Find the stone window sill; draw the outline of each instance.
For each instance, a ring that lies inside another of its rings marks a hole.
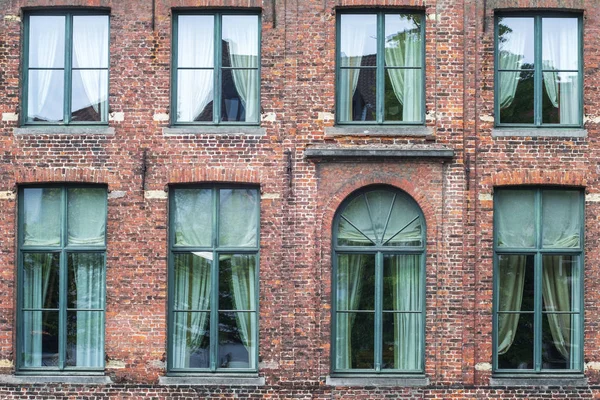
[[[159,384],[167,386],[250,386],[265,386],[265,378],[249,374],[229,374],[227,375],[201,375],[179,376],[163,376],[159,378]]]
[[[325,127],[325,137],[342,136],[391,136],[424,137],[433,135],[433,129],[422,125],[398,125],[392,126],[372,125],[354,126],[339,125],[331,127]]]
[[[416,376],[371,376],[354,376],[350,377],[336,376],[328,376],[326,379],[326,385],[340,387],[365,387],[369,386],[374,387],[423,387],[429,385],[429,379],[425,376],[420,375]]]
[[[201,135],[232,135],[255,136],[266,136],[266,129],[259,126],[201,126],[195,125],[197,126],[176,126],[163,128],[163,136]]]
[[[73,135],[114,135],[115,131],[114,127],[104,126],[65,125],[59,126],[43,126],[25,126],[14,128],[13,131],[14,135],[54,135],[58,134]]]
[[[587,378],[580,375],[574,376],[569,376],[544,375],[540,376],[498,376],[490,378],[490,386],[498,387],[545,386],[563,386],[576,387],[587,386],[588,384]]]
[[[552,128],[519,128],[500,127],[492,129],[492,137],[583,137],[587,137],[588,133],[586,129],[580,128],[558,128],[560,127]]]
[[[102,375],[0,375],[0,384],[16,384],[20,385],[25,384],[35,384],[58,383],[69,384],[92,385],[104,385],[113,383],[110,377]]]

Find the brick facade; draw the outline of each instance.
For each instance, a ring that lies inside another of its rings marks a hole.
[[[600,144],[599,45],[600,19],[597,0],[20,0],[0,0],[0,273],[0,373],[14,373],[16,293],[17,186],[27,183],[88,182],[108,185],[108,206],[106,284],[106,373],[115,383],[96,386],[57,384],[0,384],[0,398],[114,399],[261,398],[299,399],[452,398],[600,398],[600,388],[599,269],[600,204],[593,195],[600,195]],[[158,378],[166,374],[168,213],[166,196],[157,195],[173,184],[206,182],[250,183],[261,187],[259,331],[259,375],[265,378],[265,387],[158,385]],[[585,308],[584,349],[587,384],[581,387],[491,387],[492,334],[493,188],[509,185],[560,185],[585,188]],[[331,227],[337,206],[354,191],[369,184],[387,184],[408,192],[422,208],[427,222],[425,371],[430,383],[422,387],[336,387],[325,384],[330,370],[331,278]],[[262,18],[261,91],[262,134],[163,134],[169,123],[159,116],[169,114],[172,12],[173,8],[260,8]],[[426,15],[425,94],[427,135],[325,135],[334,124],[336,9],[384,7],[422,10]],[[583,13],[585,137],[492,137],[494,98],[494,11],[516,9],[572,10]],[[23,10],[39,7],[99,7],[110,10],[110,122],[114,134],[16,133],[21,94]],[[454,149],[454,158],[358,159],[354,160],[306,158],[303,151],[317,146],[403,148],[413,146]]]

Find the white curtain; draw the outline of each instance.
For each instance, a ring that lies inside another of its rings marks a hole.
[[[61,209],[61,190],[53,188],[25,188],[24,193],[24,244],[31,246],[58,246],[60,243]]]
[[[355,318],[355,313],[340,312],[340,311],[355,310],[358,306],[361,294],[362,282],[362,271],[366,256],[360,255],[350,255],[347,254],[338,256],[337,276],[337,311],[336,328],[337,332],[336,337],[336,368],[341,369],[352,369],[352,330]]]
[[[176,310],[206,310],[206,312],[174,312],[173,368],[190,368],[190,355],[199,349],[204,336],[209,315],[209,308],[211,292],[211,275],[212,253],[193,253],[176,256],[175,261],[175,271],[174,306]]]
[[[220,192],[220,210],[219,233],[219,242],[220,246],[246,247],[254,247],[258,245],[257,238],[259,215],[257,208],[258,198],[258,192],[253,189],[222,189]]]
[[[212,68],[205,70],[179,70],[177,80],[177,110],[178,114],[177,121],[186,122],[195,121],[206,107],[213,99],[214,40],[213,16],[179,16],[178,23],[178,67],[204,67]]]
[[[257,122],[259,119],[258,94],[259,90],[259,84],[257,75],[258,59],[258,32],[257,17],[253,16],[227,16],[223,18],[223,40],[227,41],[229,49],[229,54],[231,61],[231,66],[236,69],[232,70],[233,77],[236,89],[240,97],[245,110],[245,117],[247,122]]]
[[[174,234],[174,244],[178,246],[212,246],[212,191],[209,189],[176,189],[174,192],[174,220],[173,224]]]
[[[517,71],[507,71],[499,72],[499,103],[501,110],[510,106],[514,100],[516,91],[519,83],[520,71],[523,61],[526,42],[533,40],[525,33],[529,31],[520,29],[511,31],[511,33],[504,38],[500,38],[500,51],[497,53],[499,58],[498,63],[500,69],[512,69]]]
[[[108,16],[75,16],[73,19],[73,34],[74,68],[93,68],[102,69],[108,67]],[[106,93],[108,88],[107,73],[103,70],[79,70],[72,73],[75,74],[80,74],[87,99],[83,104],[81,108],[91,105],[96,112],[100,112],[99,105],[106,100]],[[74,106],[77,99],[73,98]]]
[[[235,255],[231,257],[232,278],[231,283],[231,288],[233,295],[234,305],[236,310],[256,310],[255,300],[256,296],[255,273],[255,255]],[[254,368],[254,364],[256,357],[256,347],[254,341],[254,324],[255,312],[235,312],[237,326],[240,333],[243,344],[248,353],[249,368]]]
[[[64,68],[64,52],[65,18],[61,16],[30,16],[29,47],[30,67],[49,68]],[[59,121],[63,119],[63,109],[62,104],[58,105],[56,96],[51,96],[51,87],[58,83],[53,81],[53,77],[57,78],[60,73],[60,81],[63,82],[63,71],[41,69],[30,72],[28,99],[28,118],[46,121]],[[61,85],[60,90],[64,90]]]
[[[103,245],[105,242],[106,218],[106,190],[98,188],[78,188],[68,190],[68,240],[69,244],[80,245]]]
[[[399,102],[403,106],[402,121],[417,121],[421,120],[421,69],[387,69],[386,72],[389,75],[394,93]],[[417,66],[421,64],[422,52],[422,46],[420,29],[417,28],[412,30],[399,33],[391,40],[386,40],[385,56],[386,66],[397,66],[402,67]]]

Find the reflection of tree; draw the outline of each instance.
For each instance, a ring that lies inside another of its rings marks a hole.
[[[498,27],[498,43],[505,43],[508,41],[508,37],[513,31],[511,28],[499,22]]]
[[[506,107],[501,109],[500,119],[504,122],[515,123],[534,123],[534,77],[533,64],[522,64],[522,70],[519,75],[519,81],[515,93],[513,101]]]

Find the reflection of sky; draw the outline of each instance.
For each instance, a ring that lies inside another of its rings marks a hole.
[[[534,64],[534,18],[501,18],[499,23],[512,30],[501,37],[507,40],[498,44],[500,49],[514,53],[521,53],[521,52],[515,44],[515,40],[519,37],[524,38],[524,51],[522,52],[523,57],[522,64]]]

